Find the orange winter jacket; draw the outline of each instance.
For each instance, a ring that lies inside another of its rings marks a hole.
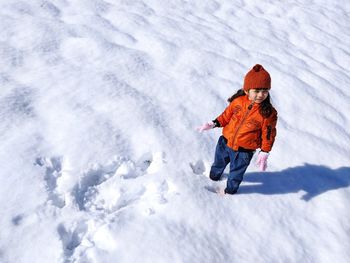
[[[239,147],[250,150],[254,150],[258,148],[265,152],[269,152],[273,145],[276,134],[277,112],[274,108],[271,115],[267,118],[265,118],[260,114],[259,109],[260,105],[256,103],[252,104],[252,100],[251,102],[246,95],[237,98],[233,100],[220,116],[219,115],[216,119],[223,128],[223,135],[227,140],[227,146],[238,152]]]

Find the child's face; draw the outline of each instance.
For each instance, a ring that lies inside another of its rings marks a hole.
[[[268,97],[269,91],[268,89],[251,89],[246,93],[248,96],[249,100],[253,101],[254,99],[256,104],[257,102],[258,104],[262,102]]]

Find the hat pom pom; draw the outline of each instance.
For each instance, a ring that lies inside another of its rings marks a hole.
[[[253,68],[254,71],[257,72],[258,72],[264,69],[262,65],[258,64],[256,64]]]

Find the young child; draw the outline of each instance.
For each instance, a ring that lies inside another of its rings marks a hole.
[[[257,161],[261,171],[265,171],[267,164],[267,159],[273,145],[276,134],[277,112],[271,104],[270,99],[269,91],[271,87],[271,79],[269,74],[261,65],[257,64],[245,75],[243,87],[228,99],[230,103],[223,113],[214,120],[204,124],[198,129],[200,132],[217,127],[223,127],[223,131],[217,143],[215,154],[215,159],[210,171],[210,178],[216,182],[220,179],[226,166],[230,163],[230,169],[224,194],[236,194],[244,174],[253,156],[256,149],[260,148]]]

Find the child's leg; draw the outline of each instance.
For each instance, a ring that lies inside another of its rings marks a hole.
[[[230,170],[227,182],[227,186],[225,190],[225,193],[231,194],[235,194],[237,191],[241,182],[242,182],[244,173],[249,165],[254,153],[255,152],[237,152],[230,149]]]
[[[210,179],[214,180],[215,181],[219,180],[227,165],[230,161],[229,152],[228,154],[227,148],[224,137],[220,136],[216,147],[214,163],[213,164],[210,171]]]

